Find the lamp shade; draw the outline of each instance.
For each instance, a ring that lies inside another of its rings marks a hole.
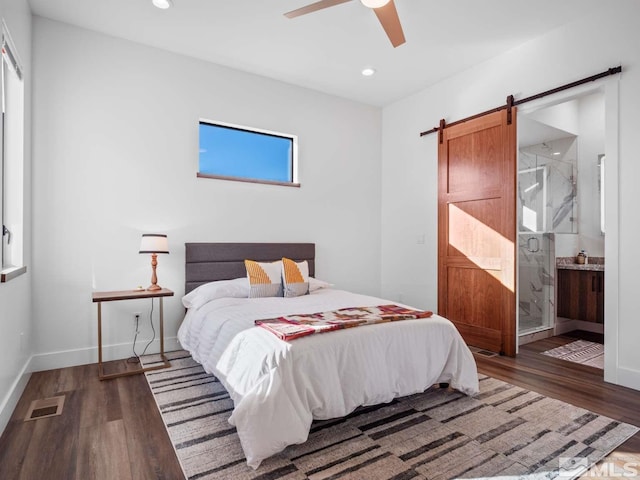
[[[141,254],[155,254],[162,253],[167,254],[169,253],[167,235],[163,234],[143,234],[141,240],[139,252]]]

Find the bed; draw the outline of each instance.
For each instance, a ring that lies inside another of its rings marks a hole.
[[[421,392],[438,383],[447,383],[464,394],[473,395],[478,392],[477,370],[473,356],[451,322],[436,315],[426,319],[399,321],[312,335],[285,342],[263,328],[255,326],[255,320],[295,314],[308,314],[358,306],[365,307],[388,304],[388,300],[329,288],[321,282],[313,282],[310,294],[292,298],[243,298],[236,284],[243,281],[224,282],[247,276],[243,260],[272,261],[285,257],[308,263],[310,277],[315,274],[315,245],[308,243],[261,244],[251,243],[186,243],[185,291],[190,299],[187,313],[178,333],[180,343],[206,371],[215,375],[227,389],[234,403],[234,410],[229,420],[236,428],[249,466],[256,469],[263,460],[291,445],[306,442],[312,421],[345,416],[358,407],[389,402],[395,398]],[[216,295],[201,293],[208,290]]]

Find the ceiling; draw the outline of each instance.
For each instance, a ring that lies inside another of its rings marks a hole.
[[[150,0],[29,0],[34,14],[137,42],[376,106],[383,106],[423,89],[441,80],[592,12],[603,5],[602,0],[395,0],[407,42],[397,48],[392,47],[374,13],[356,0],[294,19],[284,17],[284,13],[308,4],[315,0],[173,0],[173,8],[166,10],[155,9]],[[377,74],[371,77],[363,77],[360,73],[365,66],[375,67]]]
[[[525,115],[518,115],[517,127],[518,129],[518,144],[519,148],[527,147],[569,137],[575,138],[576,135],[538,121],[530,118]]]

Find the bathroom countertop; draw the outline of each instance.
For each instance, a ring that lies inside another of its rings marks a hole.
[[[602,257],[588,257],[587,264],[578,264],[575,257],[556,257],[556,268],[559,269],[575,270],[596,271],[605,271],[604,258]]]

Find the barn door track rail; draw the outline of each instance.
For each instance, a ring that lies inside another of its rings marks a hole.
[[[441,119],[438,126],[426,131],[420,132],[421,137],[437,132],[439,133],[439,143],[443,143],[443,132],[445,128],[451,127],[483,116],[489,114],[507,109],[507,123],[512,124],[512,111],[513,107],[532,101],[566,90],[591,82],[613,75],[618,74],[622,72],[622,66],[617,66],[595,75],[578,80],[519,100],[515,100],[513,95],[508,96],[504,105],[473,115],[451,123],[447,124],[444,119]]]

